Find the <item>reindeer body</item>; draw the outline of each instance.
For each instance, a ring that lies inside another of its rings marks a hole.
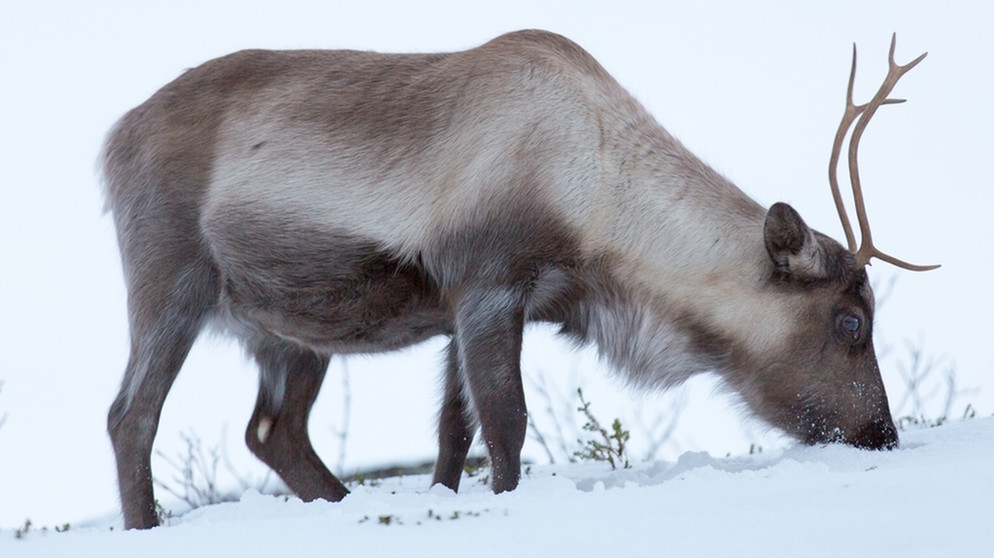
[[[149,456],[162,403],[195,337],[209,323],[239,337],[261,368],[260,394],[245,440],[303,498],[341,499],[348,492],[314,453],[306,433],[306,419],[332,354],[393,350],[440,334],[450,336],[435,481],[455,488],[478,422],[491,455],[494,491],[512,490],[518,482],[526,415],[519,365],[522,330],[527,321],[555,322],[572,340],[595,343],[606,360],[638,387],[668,387],[703,371],[716,371],[758,416],[808,442],[838,440],[866,447],[892,447],[897,441],[870,339],[873,303],[865,273],[839,244],[807,228],[793,210],[779,203],[769,213],[677,143],[588,53],[556,34],[525,30],[459,53],[393,55],[345,51],[245,51],[215,60],[183,74],[121,120],[108,138],[105,157],[108,205],[116,221],[128,290],[133,346],[122,389],[108,417],[128,528],[155,525]],[[855,317],[861,328],[850,332],[839,320]]]

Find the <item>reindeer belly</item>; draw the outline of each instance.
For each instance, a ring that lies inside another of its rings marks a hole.
[[[204,229],[222,278],[222,304],[235,329],[248,336],[259,332],[289,339],[323,352],[371,352],[401,348],[450,331],[449,320],[441,305],[438,289],[418,264],[402,261],[368,241],[306,228],[242,213],[236,218],[204,222]]]

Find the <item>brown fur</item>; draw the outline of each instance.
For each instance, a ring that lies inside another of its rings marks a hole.
[[[396,55],[343,51],[241,52],[209,62],[182,75],[120,121],[106,141],[105,164],[108,206],[115,218],[128,288],[132,349],[123,384],[108,416],[127,528],[156,525],[149,456],[162,404],[195,338],[209,322],[239,338],[261,367],[260,392],[245,440],[302,498],[340,500],[348,492],[315,455],[307,435],[306,420],[331,354],[392,350],[441,334],[449,336],[435,481],[455,489],[477,424],[493,463],[494,491],[516,488],[527,420],[519,365],[523,325],[533,320],[560,323],[565,336],[597,346],[604,358],[635,386],[670,387],[699,372],[716,371],[756,415],[806,442],[841,441],[863,447],[893,447],[897,440],[871,343],[873,302],[866,276],[843,247],[808,228],[789,205],[763,209],[681,146],[583,50],[562,36],[525,30],[460,53]]]

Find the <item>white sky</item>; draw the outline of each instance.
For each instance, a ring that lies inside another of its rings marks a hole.
[[[351,48],[390,51],[456,50],[474,46],[506,31],[533,26],[558,31],[578,41],[641,100],[665,126],[704,159],[763,204],[791,202],[812,226],[837,238],[842,237],[825,179],[829,146],[840,116],[852,42],[860,47],[857,99],[867,99],[883,77],[890,33],[898,31],[897,61],[906,62],[927,49],[929,57],[900,83],[894,93],[910,102],[881,110],[863,140],[861,167],[875,240],[882,249],[917,263],[943,263],[941,270],[919,275],[876,264],[871,273],[882,284],[898,279],[876,323],[878,349],[891,348],[882,362],[891,394],[901,386],[895,364],[907,341],[923,343],[926,354],[957,369],[960,386],[979,390],[966,397],[983,414],[994,412],[994,357],[990,322],[994,196],[989,169],[994,91],[993,3],[985,2],[832,2],[813,7],[794,2],[739,3],[595,2],[538,3],[507,0],[476,6],[466,2],[205,2],[0,2],[0,263],[0,347],[6,363],[0,367],[0,414],[8,414],[0,433],[0,528],[32,518],[37,523],[64,523],[117,509],[114,470],[103,423],[128,356],[124,293],[111,221],[103,214],[95,160],[105,133],[117,118],[187,68],[239,48]],[[437,371],[435,350],[419,350],[384,359],[361,359],[351,363],[354,411],[347,463],[352,467],[368,462],[432,456]],[[240,434],[254,402],[255,376],[230,343],[199,344],[167,404],[159,437],[164,452],[176,453],[179,431],[193,428],[207,440],[216,440],[226,424],[229,450],[243,454]],[[704,449],[716,454],[747,448],[736,415],[720,411],[727,404],[696,399],[683,422],[680,449]],[[564,368],[593,368],[588,353],[576,358],[540,334],[529,341],[526,369],[551,375]],[[341,423],[336,364],[312,424],[316,442],[330,464],[336,461],[331,425]],[[589,387],[585,392],[609,416],[609,397]]]

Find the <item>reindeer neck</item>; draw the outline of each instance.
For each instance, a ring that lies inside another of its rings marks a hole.
[[[614,252],[621,254],[646,271],[664,275],[668,281],[690,282],[727,275],[729,279],[757,279],[762,273],[767,258],[763,242],[764,209],[729,181],[701,161],[653,120],[630,128],[629,134],[620,136],[618,161],[613,195],[618,209],[607,236]]]

